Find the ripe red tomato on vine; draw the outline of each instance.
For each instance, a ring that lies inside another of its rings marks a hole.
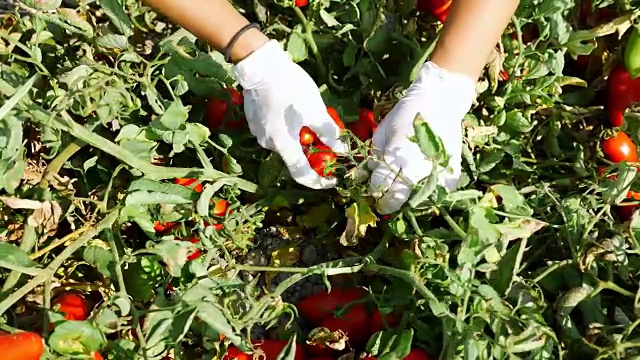
[[[226,88],[222,91],[224,96],[213,96],[209,99],[206,110],[206,124],[210,130],[215,131],[234,130],[232,131],[244,129],[247,125],[243,112],[244,99],[242,93],[233,88]]]

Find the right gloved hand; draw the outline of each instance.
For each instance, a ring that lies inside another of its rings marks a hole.
[[[456,188],[461,172],[462,132],[461,121],[470,108],[475,92],[475,83],[470,77],[445,70],[428,61],[422,68],[418,77],[410,87],[405,95],[379,125],[372,139],[375,154],[384,160],[369,161],[369,167],[372,172],[370,180],[369,191],[377,197],[376,209],[382,214],[388,214],[397,211],[408,200],[414,185],[431,174],[433,165],[423,154],[418,145],[409,139],[415,134],[413,123],[416,114],[420,113],[423,119],[442,140],[446,151],[450,157],[448,169],[439,169],[437,175],[440,184],[451,190]]]
[[[301,184],[314,189],[330,188],[336,185],[337,179],[319,176],[311,167],[300,144],[300,131],[303,126],[307,126],[316,133],[321,141],[338,153],[346,151],[347,147],[339,138],[340,130],[328,113],[317,86],[308,74],[290,59],[288,54],[277,41],[272,40],[255,51],[234,67],[234,72],[240,84],[244,89],[245,113],[250,130],[262,147],[278,152],[286,165],[293,179]]]

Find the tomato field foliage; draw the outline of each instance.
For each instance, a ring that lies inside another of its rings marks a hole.
[[[279,156],[261,148],[245,126],[242,94],[223,55],[136,0],[23,0],[1,18],[0,35],[0,348],[15,350],[14,359],[249,359],[361,358],[394,359],[631,359],[640,356],[640,216],[634,209],[640,200],[636,144],[640,139],[640,78],[639,2],[626,0],[523,0],[488,61],[471,110],[464,119],[463,174],[458,190],[447,192],[431,176],[415,186],[413,195],[401,211],[384,217],[376,213],[367,186],[367,160],[372,159],[370,134],[403,94],[433,50],[448,8],[447,2],[405,0],[237,0],[233,4],[268,36],[277,40],[315,80],[332,117],[345,123],[344,137],[352,149],[312,168],[339,178],[338,188],[320,191],[304,188],[291,179]],[[418,115],[415,140],[427,157],[446,166],[443,144]],[[275,239],[258,234],[270,227],[287,244],[269,253],[264,264],[244,261]],[[289,290],[314,277],[329,288],[303,300],[289,298]],[[301,261],[302,250],[311,243],[326,245],[334,254],[312,264]],[[310,157],[319,156],[310,135],[304,151]]]

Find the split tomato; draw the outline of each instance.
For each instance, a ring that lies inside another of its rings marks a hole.
[[[255,340],[251,342],[256,348],[260,352],[264,355],[261,359],[268,360],[276,360],[281,351],[284,349],[287,344],[288,340]],[[253,359],[253,356],[242,352],[234,346],[230,346],[226,354],[222,359],[225,360],[231,360],[235,359],[242,360],[249,360]],[[303,346],[297,345],[294,360],[303,360],[306,358],[303,350]]]
[[[365,288],[357,287],[345,289],[334,289],[330,292],[326,291],[321,292],[308,297],[297,303],[297,307],[303,317],[313,325],[318,326],[325,319],[333,317],[334,311],[352,302],[364,299],[368,294]]]
[[[618,131],[614,136],[605,139],[602,143],[602,150],[606,158],[614,163],[618,163],[622,161],[633,162],[638,162],[638,155],[636,146],[632,139],[627,134],[622,131]]]
[[[191,187],[191,185],[197,182],[198,181],[197,179],[189,178],[177,178],[174,180],[175,184],[182,185],[187,187]],[[199,183],[191,188],[195,191],[199,193],[203,191],[203,187],[202,183]]]
[[[32,332],[21,332],[23,333],[5,334],[0,335],[0,346],[2,357],[2,359],[29,360],[38,360],[44,352],[44,343],[42,338],[39,334]]]
[[[244,99],[242,93],[232,88],[226,88],[224,91],[224,96],[218,97],[215,96],[210,98],[207,106],[206,115],[206,124],[212,131],[229,130],[236,130],[243,129],[246,125],[246,120],[242,114],[242,107],[244,103]]]
[[[85,299],[82,295],[69,293],[70,294],[64,294],[58,297],[53,301],[52,306],[65,315],[65,320],[86,320],[89,314],[89,310]]]

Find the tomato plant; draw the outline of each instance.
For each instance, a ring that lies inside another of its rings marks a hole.
[[[242,89],[224,55],[139,1],[39,1],[6,2],[0,22],[0,310],[2,322],[2,358],[16,350],[16,358],[65,359],[205,359],[248,356],[257,338],[267,339],[262,354],[273,358],[295,334],[299,359],[307,349],[331,358],[373,354],[377,358],[402,358],[412,350],[411,356],[440,358],[615,359],[638,358],[640,335],[636,296],[640,288],[638,251],[640,184],[636,171],[640,133],[640,79],[637,75],[639,3],[627,0],[575,0],[560,2],[522,0],[477,82],[475,100],[461,122],[461,179],[456,188],[446,189],[431,175],[404,190],[410,200],[396,213],[379,216],[374,203],[386,191],[368,188],[371,163],[382,161],[371,140],[378,126],[406,92],[451,21],[451,0],[383,1],[230,1],[238,10],[286,51],[316,84],[327,111],[351,146],[346,153],[334,154],[309,127],[297,135],[312,167],[321,176],[333,176],[337,183],[333,189],[312,190],[295,183],[279,155],[260,146],[247,127]],[[442,173],[449,171],[437,134],[438,119],[428,119],[433,128],[416,118],[413,140],[426,157],[441,159]],[[424,103],[430,110],[444,110],[430,99]]]

